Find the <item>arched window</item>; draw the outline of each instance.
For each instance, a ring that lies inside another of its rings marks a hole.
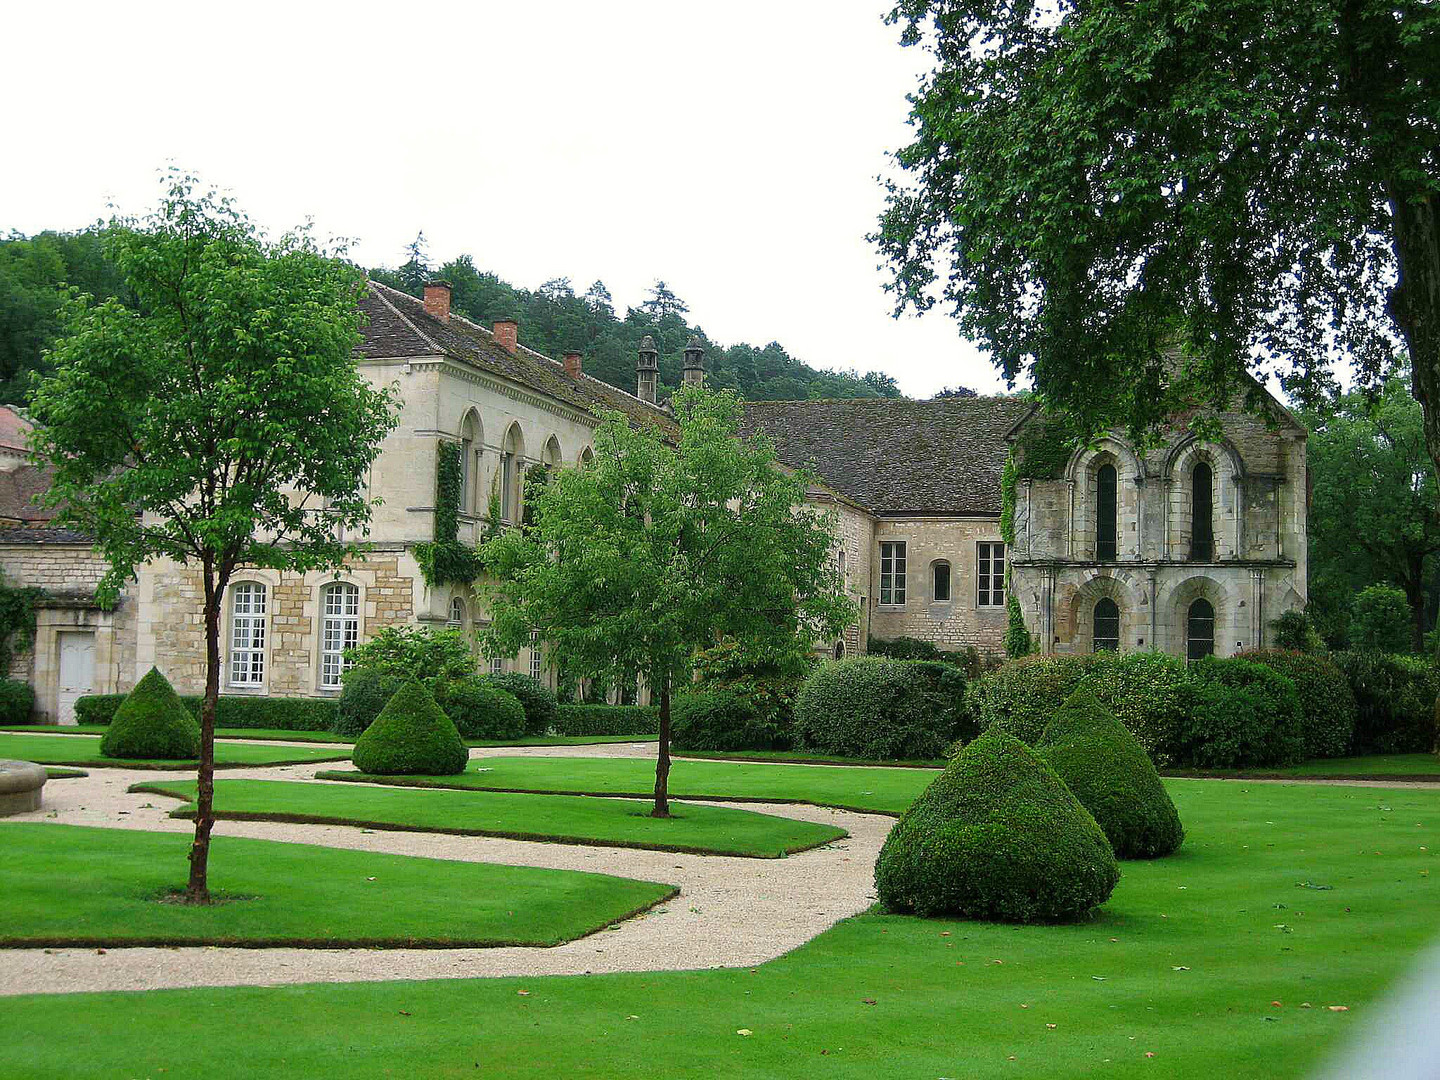
[[[847,580],[847,552],[843,547],[838,550],[837,557],[837,569],[840,577],[843,581]]]
[[[1192,534],[1191,561],[1210,562],[1214,557],[1213,510],[1213,473],[1209,464],[1203,461],[1195,465],[1192,475]]]
[[[453,596],[450,605],[450,615],[448,625],[453,628],[463,628],[465,624],[465,617],[466,613],[464,600],[459,596]]]
[[[1214,654],[1215,609],[1210,602],[1203,598],[1198,598],[1190,604],[1187,616],[1187,660],[1197,660]]]
[[[542,463],[547,471],[551,471],[559,467],[563,463],[558,439],[552,435],[545,445],[542,459]]]
[[[478,485],[479,467],[479,424],[475,411],[471,410],[466,416],[461,427],[461,463],[460,512],[475,514],[479,513]]]
[[[844,640],[838,640],[835,645],[834,650],[834,659],[838,661],[843,659],[845,654]]]
[[[1108,463],[1101,466],[1097,472],[1096,527],[1096,559],[1103,562],[1115,561],[1117,556],[1117,472],[1114,465]]]
[[[253,687],[262,685],[264,680],[267,621],[267,588],[261,582],[243,581],[231,586],[230,668],[230,685],[235,686]]]
[[[501,516],[504,521],[518,524],[523,480],[523,470],[521,460],[524,450],[523,438],[518,424],[512,423],[506,434],[501,450],[500,492],[501,498]]]
[[[338,689],[341,685],[341,675],[350,666],[344,657],[345,650],[358,646],[360,624],[358,587],[343,581],[324,586],[321,595],[322,627],[321,632],[321,688]]]
[[[594,455],[592,449],[587,446],[582,451],[579,458],[579,463],[583,466],[592,464],[594,460]]]
[[[951,569],[948,561],[940,560],[932,563],[932,601],[937,602],[949,602],[951,598]]]
[[[1109,598],[1101,598],[1095,605],[1093,615],[1093,651],[1097,653],[1103,651],[1118,651],[1120,632],[1120,614],[1118,606],[1114,600]]]

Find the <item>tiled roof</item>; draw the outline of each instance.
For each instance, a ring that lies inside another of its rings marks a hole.
[[[0,406],[0,447],[28,452],[29,446],[28,438],[32,427],[31,423],[9,406]]]
[[[669,413],[588,375],[571,378],[561,363],[521,346],[513,354],[495,343],[492,332],[454,313],[446,324],[426,313],[421,300],[371,280],[367,298],[360,304],[370,321],[362,330],[361,356],[374,358],[409,357],[443,354],[515,382],[585,412],[618,410],[633,422],[654,425],[672,435],[679,431]]]
[[[32,497],[50,490],[54,469],[49,466],[36,466],[25,464],[12,469],[0,470],[0,519],[25,522],[47,522],[56,516],[58,509],[34,505]]]
[[[91,538],[85,534],[74,530],[43,528],[10,528],[0,530],[0,545],[21,543],[32,544],[62,544],[91,546],[92,542]]]
[[[1030,407],[1026,400],[1002,397],[955,398],[922,401],[874,399],[746,403],[746,433],[762,432],[774,442],[779,459],[789,466],[808,468],[837,491],[880,516],[927,515],[999,515],[1001,473],[1008,450],[1006,434]]]

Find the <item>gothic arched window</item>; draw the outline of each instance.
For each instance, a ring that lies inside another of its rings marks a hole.
[[[1119,651],[1120,615],[1118,606],[1114,600],[1109,598],[1101,598],[1095,605],[1093,613],[1093,651]]]
[[[1117,557],[1117,494],[1118,480],[1115,465],[1107,463],[1101,466],[1097,473],[1096,530],[1096,559],[1103,562],[1114,561]]]
[[[1192,530],[1191,560],[1201,562],[1213,561],[1214,555],[1213,515],[1213,473],[1209,464],[1203,461],[1196,464],[1192,474]]]
[[[1187,632],[1186,637],[1187,659],[1192,660],[1202,659],[1214,654],[1214,641],[1215,617],[1213,605],[1205,598],[1198,598],[1190,604],[1187,615]]]

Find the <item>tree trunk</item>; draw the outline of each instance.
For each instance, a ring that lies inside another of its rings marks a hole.
[[[1426,593],[1423,570],[1424,557],[1411,557],[1402,585],[1412,614],[1412,650],[1417,653],[1423,653],[1426,628],[1425,617]]]
[[[200,720],[201,738],[197,785],[195,833],[189,857],[190,868],[186,896],[188,903],[209,904],[208,879],[208,856],[213,825],[214,763],[214,733],[220,674],[220,620],[225,582],[223,573],[216,581],[213,562],[207,558],[205,564],[205,595],[206,679]]]
[[[1419,194],[1396,184],[1387,190],[1392,211],[1398,281],[1389,299],[1388,310],[1406,341],[1412,368],[1413,395],[1422,403],[1427,449],[1440,472],[1440,201],[1434,193]]]
[[[670,767],[670,756],[669,751],[670,727],[671,683],[668,673],[661,682],[660,691],[660,708],[658,748],[652,817],[667,818],[671,816],[668,807],[668,778]]]

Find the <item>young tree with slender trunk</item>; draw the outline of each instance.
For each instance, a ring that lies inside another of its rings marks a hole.
[[[67,308],[68,331],[50,351],[54,370],[34,391],[34,456],[56,470],[48,500],[60,508],[58,523],[87,533],[110,564],[98,595],[113,600],[138,567],[159,558],[198,568],[203,585],[205,669],[196,823],[186,894],[190,902],[208,903],[208,856],[213,817],[214,727],[221,672],[220,628],[226,588],[238,567],[301,571],[339,566],[354,547],[342,540],[369,522],[365,478],[397,416],[393,391],[371,386],[358,372],[351,356],[359,337],[362,276],[298,230],[270,243],[229,200],[211,191],[198,192],[195,179],[172,172],[160,207],[144,221],[116,219],[106,232],[106,244],[134,303],[73,296]]]
[[[856,605],[846,596],[834,561],[834,516],[806,509],[807,475],[780,468],[767,440],[739,438],[740,404],[732,394],[685,388],[673,397],[680,438],[672,444],[657,428],[633,429],[621,414],[609,413],[595,433],[593,464],[557,471],[538,494],[528,530],[512,530],[486,543],[481,554],[491,573],[492,623],[485,647],[513,655],[537,629],[553,663],[583,677],[603,678],[617,671],[642,672],[659,707],[660,723],[653,815],[667,818],[671,699],[690,683],[692,655],[729,637],[757,655],[785,655],[831,641],[856,619]]]

